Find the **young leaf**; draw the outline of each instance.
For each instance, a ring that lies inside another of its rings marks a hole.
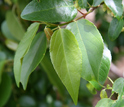
[[[107,93],[105,89],[103,89],[100,93],[100,95],[101,99],[105,98],[109,98],[108,97]]]
[[[124,23],[123,19],[119,19],[119,21],[117,18],[113,18],[113,19],[110,24],[108,31],[108,33],[109,39],[113,41],[114,40],[118,37],[121,32],[121,31],[123,27],[123,23]]]
[[[25,32],[21,24],[18,19],[12,11],[8,11],[6,15],[6,19],[8,27],[10,31],[14,37],[15,38],[19,41],[21,40],[25,33]]]
[[[119,20],[122,15],[123,11],[122,0],[104,0],[105,3],[114,14]]]
[[[124,79],[123,78],[119,78],[114,82],[113,86],[113,90],[111,90],[119,94],[124,94]]]
[[[52,84],[57,87],[58,90],[63,97],[64,95],[64,91],[65,89],[60,79],[54,69],[50,59],[49,52],[47,51],[41,63],[41,65],[42,69],[46,72],[49,79]]]
[[[94,0],[93,2],[93,6],[97,6],[105,0]]]
[[[75,36],[79,44],[80,50],[81,48],[82,56],[82,67],[83,65],[82,69],[82,73],[81,74],[82,78],[83,78],[89,81],[94,80],[98,81],[98,76],[100,64],[102,59],[103,49],[103,41],[100,34],[97,29],[94,25],[94,24],[85,19],[81,19],[81,20],[71,23],[67,26],[67,30],[68,28]]]
[[[108,98],[104,98],[100,100],[95,107],[114,107],[112,106],[114,101]]]
[[[69,30],[65,29],[60,29],[56,31],[55,31],[53,35],[52,36],[50,44],[50,54],[51,60],[56,71],[59,77],[67,89],[71,96],[75,104],[77,104],[78,94],[80,82],[80,76],[82,69],[82,55],[78,45],[78,43],[75,37]]]
[[[28,29],[25,35],[19,44],[19,45],[16,52],[14,60],[14,74],[16,81],[17,86],[19,87],[19,84],[21,76],[21,70],[22,60],[25,55],[28,51],[30,47],[32,41],[37,31],[40,24],[38,23],[35,23],[31,24],[31,25]]]
[[[42,32],[38,33],[34,38],[34,40],[33,40],[29,50],[27,54],[24,56],[22,64],[21,75],[21,82],[23,86],[24,89],[26,89],[27,84],[29,76],[34,70],[36,68],[43,58],[45,54],[47,46],[47,40],[45,34]]]
[[[77,13],[77,9],[74,7],[73,0],[64,0],[66,1],[60,0],[38,0],[40,1],[36,0],[31,1],[27,6],[26,6],[21,15],[22,18],[27,20],[36,21],[54,22],[60,22],[62,21],[67,22],[72,20],[76,17]]]
[[[2,77],[2,81],[0,85],[0,107],[3,107],[5,105],[9,98],[11,94],[12,87],[10,86],[12,86],[11,82],[11,78],[5,73],[3,73]]]

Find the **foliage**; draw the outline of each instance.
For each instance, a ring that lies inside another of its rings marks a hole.
[[[114,83],[108,76],[110,68],[112,57],[111,53],[113,54],[112,48],[114,47],[119,39],[123,33],[123,9],[122,0],[65,0],[24,0],[26,1],[18,0],[5,0],[4,2],[2,1],[0,5],[8,8],[1,11],[1,16],[2,20],[0,20],[1,25],[0,40],[0,103],[0,107],[9,105],[14,106],[18,105],[19,107],[36,106],[40,107],[45,106],[53,106],[59,107],[68,105],[69,106],[91,106],[84,101],[82,105],[80,98],[86,96],[84,97],[93,96],[88,93],[96,94],[96,90],[101,90],[100,96],[101,100],[97,103],[96,107],[122,107],[124,99],[123,100],[124,92],[124,78],[118,78]],[[93,23],[86,19],[85,19],[87,15],[94,11],[95,9],[97,13],[96,16],[96,20],[102,19],[103,23],[99,29]],[[113,87],[103,86],[107,78],[112,82]],[[110,98],[114,93],[118,93],[118,99],[114,101]],[[113,18],[110,25],[102,15],[106,16]],[[19,87],[23,86],[24,90],[28,90],[27,92],[22,90],[22,88],[15,88],[16,86],[12,81],[14,77],[17,85]],[[55,93],[56,91],[56,96],[52,97],[49,93],[49,88]],[[111,90],[111,95],[109,98],[105,90]],[[82,13],[79,9],[84,8],[88,11],[86,13]],[[71,101],[68,95],[69,93],[75,105],[71,105]],[[12,90],[13,96],[9,99],[11,92],[12,84],[12,83],[14,87]],[[75,18],[79,11],[82,15],[81,17]],[[12,67],[14,68],[13,70],[14,74],[11,72],[8,73],[4,71],[12,71]],[[120,42],[119,46],[124,45],[124,44]],[[54,84],[54,88],[50,87]],[[9,100],[9,104],[5,103]],[[16,98],[16,101],[11,100]],[[84,93],[81,95],[81,91]],[[67,26],[63,28],[66,24]],[[17,92],[20,91],[20,94]],[[109,15],[106,13],[110,13]],[[7,69],[5,69],[5,65]],[[57,101],[57,97],[59,97]]]

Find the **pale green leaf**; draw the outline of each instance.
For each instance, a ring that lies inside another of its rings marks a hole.
[[[113,90],[111,90],[119,94],[123,94],[124,92],[124,78],[119,78],[114,82],[113,86]]]
[[[65,29],[60,29],[56,31],[55,31],[53,35],[52,36],[50,44],[50,54],[51,60],[56,71],[59,77],[67,89],[71,96],[75,104],[77,104],[78,94],[80,82],[81,73],[82,69],[82,55],[78,45],[78,43],[75,37],[69,30]]]
[[[82,78],[83,78],[89,81],[94,80],[98,81],[98,77],[100,64],[102,59],[104,45],[103,47],[103,41],[101,36],[99,32],[95,26],[94,25],[94,24],[85,19],[80,19],[82,20],[76,21],[74,22],[69,24],[67,27],[67,29],[69,29],[75,36],[79,44],[80,50],[81,48],[82,56],[82,67],[83,65],[82,69],[82,73],[81,74]]]
[[[38,21],[53,22],[60,22],[62,21],[67,22],[72,20],[76,17],[77,13],[77,9],[74,7],[73,0],[63,0],[65,1],[61,0],[38,0],[40,1],[36,0],[31,1],[27,6],[26,6],[21,15],[22,18],[27,20]]]
[[[111,63],[111,54],[109,50],[106,46],[105,44],[104,47],[104,48],[102,60],[100,65],[98,78],[98,82],[94,81],[90,81],[90,82],[97,90],[101,90],[103,88],[98,84],[104,85],[105,82],[109,72]]]
[[[19,20],[16,16],[12,11],[8,11],[6,15],[6,19],[9,30],[14,37],[15,38],[19,41],[21,40],[25,33],[24,29]]]
[[[0,85],[0,107],[4,107],[4,106],[7,102],[11,94],[12,86],[11,82],[11,78],[5,73],[3,73],[2,77],[2,81]]]
[[[19,87],[19,84],[21,76],[21,72],[22,60],[25,55],[28,51],[32,42],[33,39],[37,31],[40,24],[38,23],[33,23],[28,29],[25,35],[19,44],[19,45],[16,52],[14,60],[14,74],[16,81],[16,82]]]
[[[108,98],[104,98],[100,100],[95,107],[112,107],[114,101]]]
[[[37,34],[34,38],[31,45],[29,50],[28,52],[24,57],[22,63],[21,76],[21,80],[20,80],[22,84],[24,89],[26,89],[27,83],[30,75],[38,65],[40,63],[44,56],[46,51],[47,45],[47,40],[45,34],[42,32],[41,32]]]
[[[123,11],[122,0],[104,0],[105,3],[114,14],[118,19],[122,16]]]
[[[16,51],[18,44],[18,43],[12,40],[6,39],[5,42],[6,46],[10,49],[14,51]]]
[[[47,51],[42,61],[41,60],[41,65],[42,69],[46,72],[49,79],[52,84],[57,87],[58,90],[63,97],[64,95],[64,91],[65,89],[60,79],[54,69],[50,59],[49,52]]]

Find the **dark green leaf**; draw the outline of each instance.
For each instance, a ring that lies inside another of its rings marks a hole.
[[[1,28],[2,32],[6,38],[12,40],[17,41],[17,40],[11,33],[9,29],[6,21],[5,20],[2,24]]]
[[[113,90],[111,90],[119,94],[124,94],[124,78],[119,78],[114,82],[113,86]]]
[[[0,107],[3,107],[5,105],[9,98],[11,93],[12,88],[11,85],[11,78],[5,73],[3,73],[2,77],[2,81],[0,85]]]
[[[83,65],[82,69],[82,73],[81,74],[82,78],[83,78],[89,81],[94,80],[98,81],[98,76],[100,64],[102,59],[103,49],[103,41],[100,34],[97,29],[94,25],[94,24],[85,19],[81,19],[81,20],[71,23],[67,26],[67,30],[68,28],[75,36],[79,44],[80,50],[81,48],[82,56],[82,67]]]
[[[18,19],[12,11],[8,11],[6,15],[6,19],[8,27],[11,33],[14,37],[15,38],[18,40],[21,40],[25,33],[25,32],[21,24]]]
[[[29,96],[23,96],[19,99],[19,103],[20,107],[36,107],[36,101],[34,100],[35,99]]]
[[[113,18],[113,19],[110,24],[108,31],[108,33],[109,39],[113,41],[114,40],[118,37],[121,32],[121,31],[123,27],[123,23],[124,23],[123,19],[119,19],[119,21],[117,18]]]
[[[122,16],[123,11],[122,0],[104,0],[105,3],[114,14],[118,19]]]
[[[21,75],[21,82],[23,86],[24,89],[26,89],[27,84],[29,76],[34,70],[36,68],[43,58],[45,54],[47,46],[47,40],[45,34],[42,32],[41,32],[37,34],[34,38],[31,45],[29,50],[27,54],[24,56],[22,64]]]
[[[114,101],[108,98],[104,98],[100,100],[95,107],[112,107]]]
[[[56,31],[55,31],[53,35],[52,36],[50,44],[50,56],[54,67],[58,75],[65,86],[70,94],[75,104],[77,104],[78,94],[80,82],[80,77],[82,69],[82,55],[78,45],[78,43],[75,37],[69,30],[65,29],[60,29]]]
[[[41,65],[44,71],[46,72],[49,79],[52,84],[56,86],[58,90],[61,94],[63,97],[64,93],[64,89],[65,89],[60,79],[56,73],[54,69],[50,59],[49,52],[47,52],[43,59],[41,63]]]
[[[2,79],[2,74],[4,66],[6,62],[5,58],[6,60],[6,57],[5,53],[0,51],[0,84]]]
[[[72,20],[76,17],[77,13],[77,9],[74,7],[73,0],[64,0],[66,1],[60,0],[38,0],[40,1],[36,0],[31,1],[27,6],[26,6],[21,15],[22,18],[27,20],[38,21],[53,22],[60,22],[62,21],[67,22]]]
[[[86,8],[88,4],[87,5],[87,0],[78,0],[78,3],[81,8]]]
[[[16,82],[19,88],[19,84],[21,77],[21,69],[23,57],[25,56],[29,49],[33,39],[37,31],[40,24],[38,23],[33,23],[28,29],[25,35],[21,41],[17,49],[14,60],[14,74],[16,81]]]
[[[105,0],[94,0],[93,2],[93,6],[97,6]]]

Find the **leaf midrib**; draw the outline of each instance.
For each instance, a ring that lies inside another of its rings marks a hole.
[[[68,65],[66,59],[66,57],[64,47],[64,42],[63,41],[61,29],[60,30],[60,35],[62,36],[60,36],[63,43],[62,45],[64,52],[63,50],[65,59],[66,64],[65,64],[68,72],[67,72],[69,76],[70,82],[71,80],[71,85],[73,92],[74,96],[75,95],[72,84],[72,82],[71,78],[69,74]]]

